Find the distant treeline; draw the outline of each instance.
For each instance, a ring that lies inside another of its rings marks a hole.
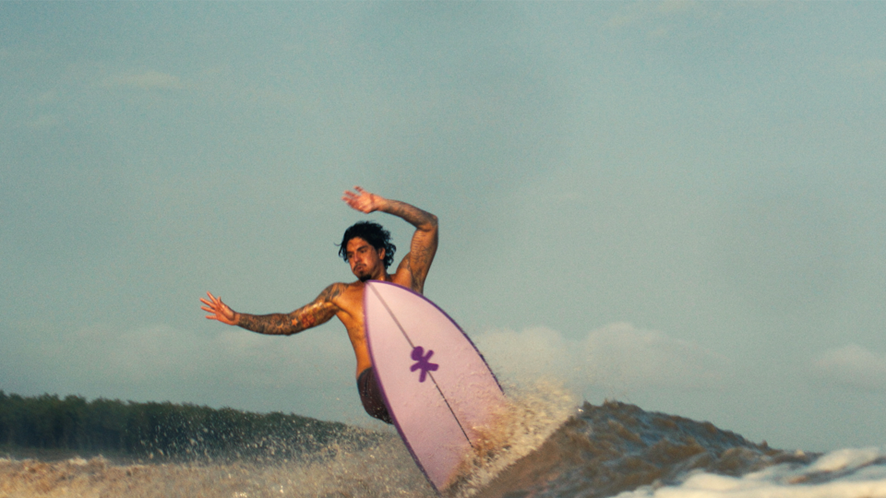
[[[338,423],[321,421],[292,414],[286,415],[278,412],[267,414],[248,413],[228,408],[217,409],[189,404],[124,402],[99,398],[90,402],[79,396],[67,396],[61,399],[56,395],[25,397],[0,391],[0,449],[29,448],[43,450],[67,450],[92,454],[105,453],[143,459],[185,460],[249,458],[254,459],[287,459],[308,455],[340,446],[334,443],[363,445],[376,439],[372,434]]]

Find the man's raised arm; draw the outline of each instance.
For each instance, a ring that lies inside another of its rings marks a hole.
[[[279,313],[264,315],[254,315],[235,312],[218,298],[207,292],[208,299],[200,298],[203,305],[201,309],[209,313],[207,319],[216,320],[229,325],[236,325],[254,332],[271,335],[291,335],[326,322],[336,315],[338,308],[332,301],[341,293],[343,284],[333,284],[328,287],[311,303],[288,314]]]
[[[421,293],[438,245],[438,221],[436,216],[414,206],[400,201],[390,200],[368,192],[358,186],[356,192],[346,191],[343,199],[350,207],[365,213],[380,211],[400,217],[417,228],[410,245],[410,252],[404,258],[398,268],[398,274],[402,271],[408,272],[412,282],[411,287],[416,291]]]

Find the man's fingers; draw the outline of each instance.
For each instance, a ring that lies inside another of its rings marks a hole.
[[[206,305],[212,307],[216,307],[223,303],[222,302],[220,298],[217,298],[213,297],[209,300],[207,300],[203,298],[200,299],[201,302]]]
[[[343,199],[345,200],[354,199],[358,198],[366,192],[363,188],[359,186],[354,187],[355,192],[348,190],[345,191]]]
[[[349,206],[356,210],[366,213],[370,213],[375,209],[373,206],[373,194],[369,193],[359,186],[355,186],[356,193],[349,190],[345,191],[345,195],[342,198]]]

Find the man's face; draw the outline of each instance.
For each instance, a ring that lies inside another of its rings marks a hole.
[[[384,265],[383,261],[385,254],[385,250],[381,249],[377,250],[365,240],[358,237],[354,237],[347,242],[346,249],[346,254],[353,274],[362,281],[381,278],[384,274]]]

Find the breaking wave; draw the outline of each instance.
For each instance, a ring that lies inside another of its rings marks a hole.
[[[585,403],[578,408],[568,392],[544,384],[529,392],[514,394],[497,427],[488,428],[483,446],[466,462],[461,478],[448,494],[456,498],[572,497],[669,498],[674,497],[723,498],[804,497],[886,497],[886,448],[845,449],[823,455],[773,449],[707,423],[661,413],[647,412],[634,405],[611,401],[598,406]],[[352,428],[353,434],[301,457],[275,460],[222,459],[185,462],[125,462],[102,457],[57,459],[10,456],[0,459],[0,497],[214,497],[237,498],[283,497],[434,497],[435,493],[394,432]]]

